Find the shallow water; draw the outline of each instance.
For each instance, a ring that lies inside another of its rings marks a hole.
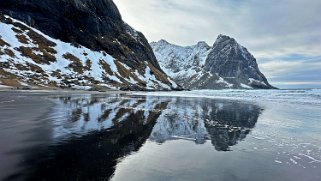
[[[275,92],[241,92],[228,92],[229,98],[224,97],[226,91],[163,93],[146,95],[112,94],[105,95],[83,94],[34,94],[0,93],[0,180],[165,180],[319,180],[321,176],[321,105],[317,104],[319,97],[315,97],[314,102],[297,98],[297,92],[291,97],[288,92],[278,92],[274,99]],[[269,99],[265,96],[259,97],[269,93]],[[287,99],[278,99],[281,95]]]

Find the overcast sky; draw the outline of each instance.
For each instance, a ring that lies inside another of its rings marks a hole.
[[[238,42],[244,46],[257,58],[261,70],[267,77],[272,84],[279,87],[321,87],[321,0],[133,0],[114,0],[120,10],[124,20],[136,29],[144,33],[149,41],[157,41],[161,39],[165,39],[171,43],[185,46],[195,44],[199,41],[205,41],[211,46],[219,34],[224,34],[235,38]]]

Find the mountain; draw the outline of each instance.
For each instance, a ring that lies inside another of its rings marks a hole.
[[[208,45],[204,42],[200,42],[195,45],[183,47],[171,44],[164,40],[161,40],[157,42],[152,42],[151,45],[162,69],[179,84],[188,89],[222,89],[226,88],[259,89],[270,89],[275,88],[270,85],[265,76],[260,71],[256,59],[249,53],[247,49],[242,46],[234,39],[228,36],[223,35],[219,35],[217,39],[212,47]]]
[[[142,33],[135,30],[123,21],[118,9],[112,0],[12,0],[8,1],[0,1],[0,72],[0,84],[18,87],[23,85],[42,87],[66,87],[86,89],[91,87],[100,86],[108,88],[140,90],[170,90],[180,88],[161,69],[148,42]]]

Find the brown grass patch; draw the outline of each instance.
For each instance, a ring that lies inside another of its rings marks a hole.
[[[113,75],[114,74],[110,67],[110,65],[105,62],[105,61],[101,59],[100,58],[99,63],[105,71],[107,73],[110,75]]]
[[[51,76],[55,77],[59,79],[63,78],[62,77],[61,74],[61,70],[58,69],[54,71],[51,73]]]
[[[120,75],[128,79],[130,79],[130,77],[134,79],[138,84],[139,85],[144,86],[144,82],[138,78],[135,74],[133,74],[131,70],[124,68],[126,67],[122,65],[119,61],[115,61],[115,63],[117,67],[117,69]]]
[[[42,55],[36,54],[32,51],[41,51],[41,50],[37,48],[23,47],[22,46],[16,49],[20,52],[21,52],[21,55],[32,59],[35,63],[42,64],[48,64],[48,65],[52,62],[56,62],[56,58],[52,55],[46,52],[41,52],[44,54]]]
[[[151,75],[152,74],[159,80],[163,83],[171,85],[166,74],[165,74],[156,68],[150,63],[148,63],[147,67],[148,65],[151,71]]]
[[[36,74],[33,74],[29,76],[29,79],[32,83],[41,82],[44,80],[44,77],[40,77],[40,76]]]
[[[4,52],[6,54],[13,58],[15,57],[15,55],[13,51],[9,49],[5,49]]]
[[[22,85],[19,82],[20,78],[17,76],[11,73],[7,72],[2,69],[0,69],[0,82],[2,82],[2,84],[9,86],[18,87]]]
[[[53,42],[48,40],[44,37],[41,35],[40,35],[34,31],[30,30],[27,34],[32,40],[33,43],[39,46],[39,50],[43,52],[44,52],[44,50],[49,53],[53,54],[57,54],[57,51],[51,47],[57,46],[55,45],[57,44]]]
[[[56,62],[57,61],[56,57],[49,53],[45,51],[41,51],[41,48],[40,50],[43,54],[43,59],[46,64],[50,64],[50,62]]]
[[[64,58],[71,61],[72,63],[68,65],[68,67],[74,69],[72,70],[78,73],[81,74],[84,72],[84,68],[82,63],[80,59],[73,55],[69,53],[67,53],[63,55]]]
[[[21,64],[15,64],[15,66],[18,70],[23,71],[28,71],[29,69],[29,68]]]
[[[42,61],[38,63],[42,63],[49,64],[52,62],[56,62],[57,61],[55,56],[51,54],[57,54],[57,51],[51,47],[55,46],[57,45],[53,42],[48,40],[44,37],[31,30],[27,32],[27,34],[34,44],[39,46],[38,47],[33,49],[42,52]]]
[[[24,32],[14,27],[10,28],[16,33],[21,34]]]
[[[115,61],[116,66],[119,74],[123,76],[124,77],[129,79],[131,74],[131,71],[125,68],[119,61]]]
[[[3,46],[1,47],[6,46],[10,46],[10,44],[9,44],[0,38],[0,46]]]
[[[29,67],[29,69],[33,72],[40,73],[44,73],[43,69],[39,66],[34,64],[27,63],[27,64]]]
[[[47,39],[41,35],[32,30],[28,31],[27,35],[31,38],[34,44],[41,45],[45,46],[47,48],[48,46],[48,48],[56,46],[56,43],[53,42]],[[52,51],[47,51],[50,52]]]
[[[32,52],[37,49],[33,48],[27,47],[22,47],[22,46],[16,49],[20,52],[21,52],[21,55],[32,59],[35,62],[40,64],[42,63],[42,59],[41,55],[38,55]]]
[[[90,71],[92,66],[92,64],[91,60],[87,59],[86,61],[85,70]]]
[[[48,84],[48,86],[53,87],[58,87],[58,85],[56,81],[50,81]]]
[[[15,33],[20,33],[20,35],[16,35],[16,36],[21,43],[28,44],[28,40],[29,40],[26,36],[21,34],[25,31],[28,31],[27,35],[32,41],[32,43],[39,46],[34,48],[19,47],[20,51],[20,53],[21,51],[23,56],[28,57],[32,59],[37,63],[43,64],[50,64],[50,62],[57,62],[56,58],[51,54],[57,54],[57,51],[51,47],[56,46],[56,44],[55,43],[46,39],[46,38],[39,34],[34,31],[28,27],[18,22],[13,22],[10,18],[6,18],[2,15],[0,18],[2,22],[6,23],[7,24],[11,24],[16,27],[11,28]],[[33,50],[40,51],[44,55],[37,55],[31,51]],[[0,40],[0,44],[1,46],[1,42]]]
[[[94,77],[83,76],[84,80],[86,80],[90,82],[92,84],[97,84],[101,83],[93,78]]]
[[[21,34],[17,34],[16,37],[19,41],[20,42],[24,44],[28,44],[29,43],[28,39],[25,35]]]
[[[10,19],[11,23],[10,24],[14,25],[14,26],[19,28],[24,31],[31,30],[31,29],[24,25],[18,22],[12,22]]]

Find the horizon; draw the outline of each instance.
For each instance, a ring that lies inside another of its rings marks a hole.
[[[132,3],[128,0],[115,0],[124,21],[145,35],[149,42],[158,41],[163,39],[173,44],[181,46],[190,46],[196,44],[201,40],[212,46],[219,34],[223,34],[236,39],[242,46],[246,47],[249,51],[257,60],[261,71],[267,78],[271,84],[279,88],[321,88],[321,31],[321,21],[318,17],[318,9],[321,9],[321,2],[317,0],[313,0],[308,2],[285,0],[281,2],[275,0],[271,1],[264,1],[256,2],[252,0],[247,0],[240,2],[232,0],[222,2],[218,0],[211,1],[207,0],[195,1],[189,0],[185,1],[179,0],[167,1],[156,0],[152,1],[148,0],[139,0],[135,3]]]

